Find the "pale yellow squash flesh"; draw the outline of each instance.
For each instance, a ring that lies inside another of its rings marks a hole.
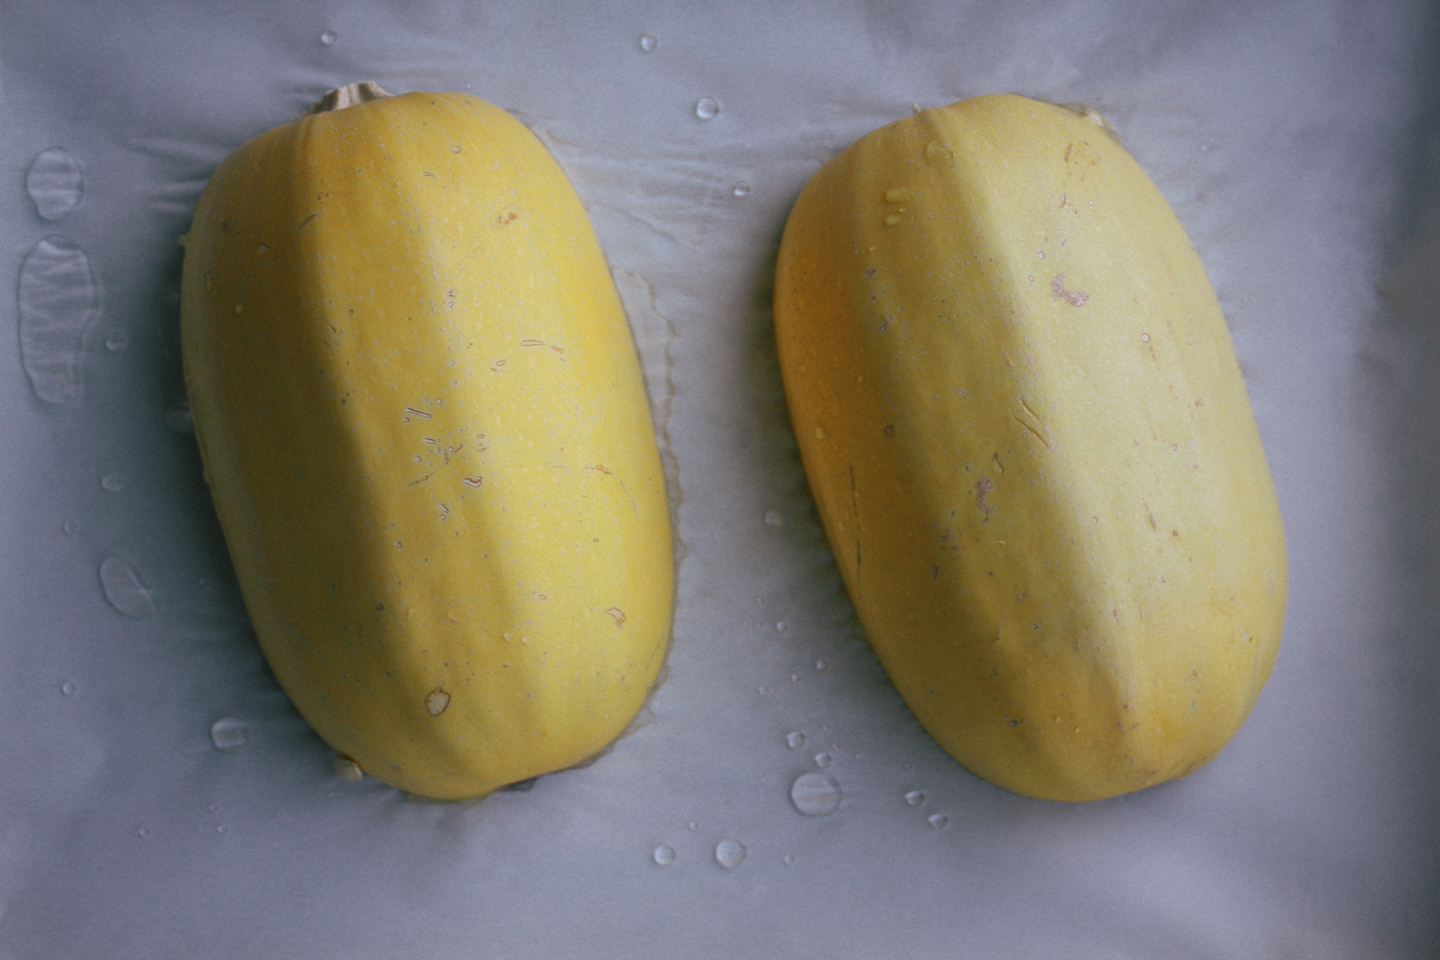
[[[187,384],[206,472],[245,600],[265,655],[284,690],[321,737],[367,773],[419,796],[459,800],[581,762],[609,744],[634,717],[657,679],[669,638],[673,585],[671,533],[662,470],[635,348],[608,269],[578,197],[537,138],[502,110],[469,95],[414,93],[305,116],[246,143],[219,167],[197,206],[183,265],[182,332]]]
[[[1196,253],[1157,189],[1107,132],[1076,111],[1015,96],[988,96],[920,112],[871,133],[828,162],[804,188],[785,227],[776,282],[774,322],[786,392],[806,471],[849,595],[883,666],[921,723],[961,764],[996,784],[1033,797],[1076,801],[1117,795],[1184,775],[1213,758],[1245,720],[1275,661],[1285,607],[1286,561],[1276,498],[1226,323]]]

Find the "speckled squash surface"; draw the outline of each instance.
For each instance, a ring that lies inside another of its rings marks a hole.
[[[1278,506],[1239,367],[1220,308],[1197,255],[1158,190],[1092,114],[1015,96],[986,96],[920,112],[870,133],[827,163],[803,189],[785,228],[776,278],[775,326],[786,393],[808,478],[845,584],[872,645],[908,705],[935,739],[970,770],[997,784],[1039,799],[1083,800],[1116,795],[1185,775],[1214,757],[1246,718],[1275,661],[1285,607],[1286,561]]]
[[[607,266],[577,195],[539,140],[505,112],[470,95],[426,93],[387,97],[322,109],[256,137],[223,162],[203,192],[187,239],[182,294],[182,335],[187,384],[206,473],[254,628],[274,673],[301,713],[326,741],[365,772],[419,796],[467,799],[590,758],[620,734],[643,704],[661,668],[670,630],[673,578],[670,524],[662,471],[636,351]]]

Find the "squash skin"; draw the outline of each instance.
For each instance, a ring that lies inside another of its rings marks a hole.
[[[631,722],[657,680],[670,634],[674,574],[668,505],[655,436],[635,348],[606,263],[578,198],[552,157],[525,127],[495,106],[463,94],[414,93],[306,116],[260,135],[226,159],[206,186],[186,242],[181,312],[186,381],[206,474],[258,640],[279,683],[319,736],[367,773],[418,796],[446,800],[477,798],[505,785],[579,763],[606,747]]]
[[[1119,145],[1093,122],[1066,108],[1009,95],[980,97],[915,114],[872,132],[829,161],[805,186],[786,224],[776,270],[775,327],[784,386],[808,480],[856,614],[890,678],[925,729],[972,773],[1029,797],[1073,801],[1111,797],[1185,775],[1213,758],[1244,721],[1275,663],[1285,607],[1286,560],[1279,508],[1224,317],[1197,256],[1158,190]]]

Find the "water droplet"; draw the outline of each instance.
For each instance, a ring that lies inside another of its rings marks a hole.
[[[100,486],[108,492],[116,493],[124,489],[124,480],[122,476],[118,474],[108,474],[103,476],[100,481]]]
[[[825,660],[821,659],[816,661],[815,668],[818,672],[824,672],[829,669],[829,665]]]
[[[244,721],[233,718],[222,718],[213,724],[210,731],[212,741],[216,749],[224,751],[233,751],[245,746],[249,741],[249,725]]]
[[[72,535],[78,530],[78,524],[72,519],[67,519],[62,526],[63,533],[68,536]]]
[[[228,828],[225,824],[220,824],[215,827],[215,832],[218,834],[223,834],[227,832]]]
[[[62,219],[81,202],[84,192],[84,176],[77,158],[67,150],[58,147],[45,150],[36,156],[26,176],[26,189],[36,206],[37,211],[43,219],[53,222]]]
[[[793,673],[790,678],[792,683],[800,681],[801,677],[800,673]]]
[[[776,632],[782,633],[788,631],[788,624],[784,621],[778,621],[775,625]]]
[[[322,45],[328,46],[334,43],[337,38],[337,34],[331,30],[324,30],[319,38]]]
[[[175,433],[185,435],[194,435],[194,429],[193,414],[187,398],[182,396],[165,412],[164,417],[167,426]]]
[[[917,790],[911,790],[904,795],[904,799],[907,805],[914,807],[923,804],[926,798],[924,792]]]
[[[953,162],[955,153],[938,140],[930,140],[924,148],[924,156],[927,163],[938,164],[945,162]]]
[[[769,691],[767,686],[762,685],[757,688],[758,694],[762,696],[767,695]]]
[[[76,686],[73,682],[67,681],[62,684],[61,689],[62,694],[66,696],[72,696],[76,691]]]
[[[804,747],[806,743],[806,736],[803,732],[797,731],[793,731],[786,736],[786,742],[788,747],[793,750],[799,749]]]
[[[783,525],[784,521],[783,514],[777,509],[772,509],[767,511],[764,517],[764,521],[768,526],[777,527]]]
[[[900,224],[904,217],[898,213],[892,213],[884,217],[884,224],[887,226],[894,226]]]
[[[107,350],[114,353],[119,353],[124,351],[128,344],[128,336],[124,331],[118,330],[110,332],[107,336],[105,343]]]
[[[1210,152],[1214,147],[1213,142],[1207,141],[1203,141],[1198,148],[1203,152]]]
[[[687,829],[693,832],[698,829],[698,823],[692,821],[687,824]]]
[[[735,197],[744,197],[749,195],[752,190],[752,186],[747,182],[742,182],[735,185],[732,192]]]
[[[820,773],[809,772],[800,775],[793,783],[790,795],[792,802],[799,812],[807,816],[822,816],[830,814],[838,808],[841,798],[841,792],[838,783],[831,777]]]
[[[932,828],[937,829],[943,829],[948,825],[949,819],[943,814],[937,813],[928,817],[927,821]]]
[[[743,863],[747,855],[747,851],[744,845],[738,841],[731,839],[724,839],[716,846],[714,855],[717,862],[726,869],[734,869]]]
[[[654,849],[653,854],[653,858],[656,864],[660,866],[668,866],[675,862],[676,858],[676,852],[672,847],[667,844],[661,844]]]
[[[1148,342],[1150,338],[1149,333],[1142,333],[1140,338],[1142,342]]]
[[[655,50],[658,44],[658,38],[651,34],[644,34],[639,39],[639,46],[642,51],[647,53]]]
[[[136,619],[145,619],[155,615],[157,605],[133,564],[117,557],[108,557],[100,563],[99,576],[103,592],[108,602],[122,615]]]
[[[86,331],[101,312],[102,288],[83,250],[67,237],[51,236],[40,239],[26,256],[21,267],[18,290],[21,360],[35,394],[44,401],[60,404],[79,401],[82,391],[83,341]]]
[[[711,120],[719,114],[721,108],[719,103],[714,97],[704,97],[696,102],[694,110],[696,116],[702,120]]]
[[[788,866],[793,864],[795,859],[793,855],[788,854],[781,858],[783,863]]]
[[[145,839],[149,837],[150,833],[150,829],[142,827],[137,830],[137,834],[141,839]]]
[[[819,768],[823,769],[827,768],[832,764],[833,760],[832,756],[828,753],[821,752],[814,757],[814,761]]]
[[[359,782],[363,780],[364,774],[358,763],[348,757],[336,756],[332,762],[332,766],[336,776],[343,781],[350,782]]]

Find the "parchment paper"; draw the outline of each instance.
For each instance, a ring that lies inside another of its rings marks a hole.
[[[1437,949],[1437,569],[1440,487],[1440,228],[1436,8],[1427,2],[980,2],[246,3],[11,0],[0,6],[0,599],[0,959],[177,958],[975,958],[1055,960],[1425,960]],[[348,783],[267,673],[245,616],[186,422],[178,352],[179,238],[203,183],[227,152],[341,84],[365,78],[393,91],[463,89],[512,110],[553,150],[588,207],[636,332],[669,462],[682,561],[669,672],[644,725],[595,763],[468,806],[414,803],[372,780]],[[859,633],[804,482],[777,371],[768,307],[776,246],[790,204],[817,165],[868,130],[922,107],[995,91],[1098,106],[1174,206],[1214,280],[1244,369],[1287,525],[1291,594],[1279,663],[1248,722],[1217,760],[1184,780],[1111,801],[1072,805],[1023,799],[976,779],[941,751],[910,716]],[[842,790],[838,810],[806,817],[789,798],[796,777],[822,769]]]

